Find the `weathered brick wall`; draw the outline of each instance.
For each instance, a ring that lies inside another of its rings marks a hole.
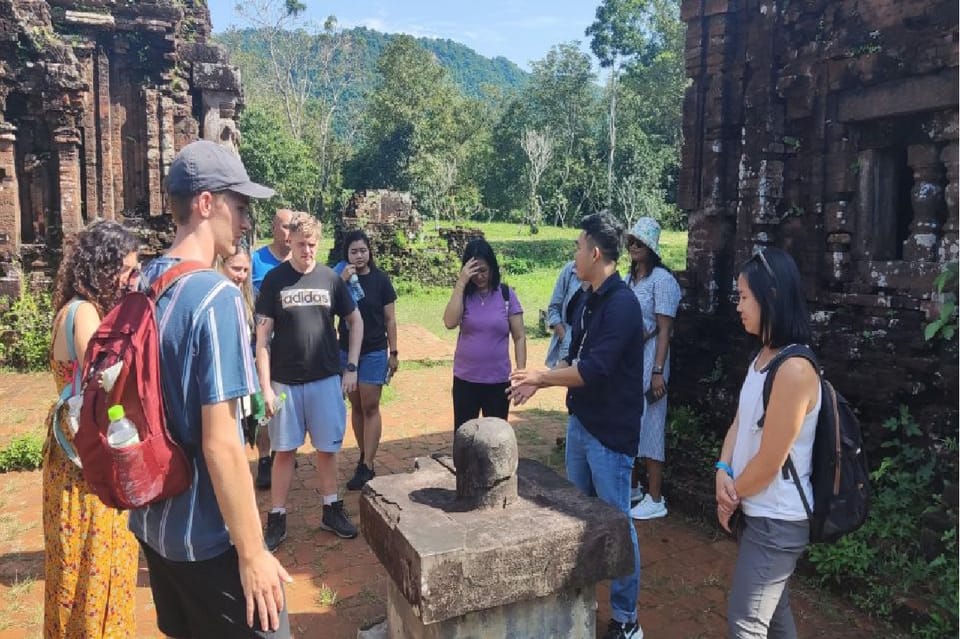
[[[790,250],[801,268],[815,324],[815,345],[832,380],[860,411],[874,443],[880,439],[876,426],[903,402],[932,434],[957,436],[958,383],[956,343],[924,342],[923,327],[938,310],[932,282],[947,261],[957,260],[958,6],[955,0],[778,0],[774,1],[684,0],[681,15],[687,26],[686,65],[692,83],[685,95],[680,205],[689,212],[689,242],[684,304],[677,322],[671,401],[695,406],[719,432],[726,428],[734,413],[737,389],[756,345],[745,338],[735,312],[735,273],[758,247],[777,246]]]
[[[238,135],[234,117],[240,105],[239,76],[220,49],[207,43],[210,30],[209,12],[202,0],[145,0],[122,3],[105,0],[0,0],[0,295],[18,290],[24,270],[53,271],[63,237],[96,218],[121,219],[140,233],[146,258],[168,245],[172,229],[162,190],[163,178],[178,149],[201,136],[235,148]]]

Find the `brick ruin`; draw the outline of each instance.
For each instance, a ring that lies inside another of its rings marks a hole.
[[[51,273],[64,237],[96,218],[123,220],[140,231],[145,255],[155,254],[169,242],[172,227],[165,211],[162,180],[177,150],[200,136],[236,148],[238,132],[234,118],[241,101],[239,72],[228,65],[223,51],[209,42],[210,15],[203,0],[0,0],[0,295],[18,292],[24,270]]]
[[[460,269],[460,258],[467,243],[472,239],[484,237],[482,230],[462,227],[444,228],[437,230],[438,238],[424,232],[421,218],[410,193],[379,189],[355,191],[334,222],[334,244],[328,254],[328,264],[335,264],[343,258],[343,238],[350,230],[363,229],[370,239],[375,261],[393,276],[404,273],[406,278],[428,285],[450,286]]]
[[[686,67],[692,82],[684,98],[682,168],[678,202],[689,214],[689,240],[684,303],[678,322],[674,365],[676,402],[699,407],[720,431],[729,424],[745,367],[756,346],[746,340],[735,312],[735,280],[738,269],[759,247],[778,246],[790,251],[800,266],[815,325],[815,344],[829,376],[859,411],[875,442],[879,441],[878,425],[904,403],[931,435],[957,435],[958,377],[956,342],[924,342],[923,326],[939,313],[933,279],[958,255],[958,6],[955,0],[683,0],[681,12],[687,26]]]
[[[421,233],[422,223],[419,213],[416,209],[411,194],[383,189],[371,189],[354,191],[334,223],[334,244],[329,252],[328,261],[332,264],[341,260],[343,253],[343,238],[350,230],[363,229],[370,238],[375,256],[399,253],[403,244],[413,240]]]

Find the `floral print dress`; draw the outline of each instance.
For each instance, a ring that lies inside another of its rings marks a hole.
[[[52,433],[53,410],[47,420],[47,434],[43,462],[43,521],[45,548],[44,634],[45,638],[126,639],[135,636],[135,596],[139,551],[139,545],[127,526],[127,514],[104,505],[89,488],[82,475],[81,469],[71,462]],[[51,366],[58,392],[73,382],[77,359],[66,362],[54,360],[51,356]],[[67,339],[72,353],[72,329]]]

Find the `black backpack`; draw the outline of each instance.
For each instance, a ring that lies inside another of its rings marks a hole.
[[[863,441],[860,424],[849,404],[824,377],[815,355],[807,345],[792,344],[782,349],[767,366],[768,373],[763,387],[763,406],[766,411],[776,371],[783,362],[792,357],[802,357],[811,362],[820,379],[822,399],[813,448],[811,480],[814,504],[811,508],[802,489],[797,471],[789,455],[782,469],[782,479],[792,479],[799,492],[810,523],[810,541],[832,543],[844,535],[858,529],[866,521],[871,494],[867,462],[862,446]],[[757,426],[762,428],[764,417],[760,418]]]

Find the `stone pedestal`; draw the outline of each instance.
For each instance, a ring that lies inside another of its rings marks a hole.
[[[595,587],[568,588],[547,597],[519,601],[494,608],[476,611],[431,624],[424,624],[393,582],[388,585],[387,616],[382,636],[386,639],[454,639],[509,638],[558,638],[596,639]]]
[[[450,457],[419,461],[415,473],[379,477],[367,483],[360,501],[360,515],[364,537],[392,578],[386,636],[395,639],[415,639],[439,637],[525,637],[594,638],[595,632],[594,591],[598,581],[628,574],[633,566],[630,521],[623,513],[597,499],[587,497],[555,472],[540,463],[521,459],[516,467],[517,494],[508,506],[474,509],[456,495],[458,483]]]

